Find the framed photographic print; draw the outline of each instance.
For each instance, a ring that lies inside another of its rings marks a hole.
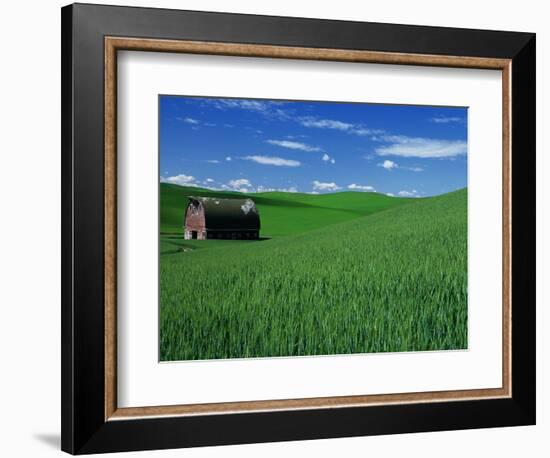
[[[62,8],[62,233],[62,450],[75,454],[535,424],[535,34],[77,4]]]

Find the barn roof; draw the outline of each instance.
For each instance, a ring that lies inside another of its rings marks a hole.
[[[233,199],[209,197],[190,197],[190,202],[195,205],[202,204],[205,215],[205,225],[207,229],[237,229],[260,230],[260,220],[257,208],[253,200],[249,198],[243,199]]]

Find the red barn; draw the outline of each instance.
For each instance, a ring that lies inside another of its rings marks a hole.
[[[248,239],[253,240],[259,238],[260,224],[260,217],[254,201],[250,198],[244,199],[226,199],[206,197],[189,197],[189,202],[186,208],[184,221],[185,239],[196,239],[200,240],[211,239]]]

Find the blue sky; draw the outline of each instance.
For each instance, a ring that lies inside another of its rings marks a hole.
[[[378,192],[396,196],[417,197],[437,195],[467,186],[467,108],[299,101],[159,96],[160,160],[161,181],[188,186],[251,192],[281,191],[319,193],[343,191]]]

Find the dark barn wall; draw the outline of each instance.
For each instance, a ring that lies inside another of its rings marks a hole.
[[[255,203],[252,199],[229,199],[198,197],[190,197],[186,210],[184,219],[185,239],[198,239],[255,240],[259,239],[260,219]]]

